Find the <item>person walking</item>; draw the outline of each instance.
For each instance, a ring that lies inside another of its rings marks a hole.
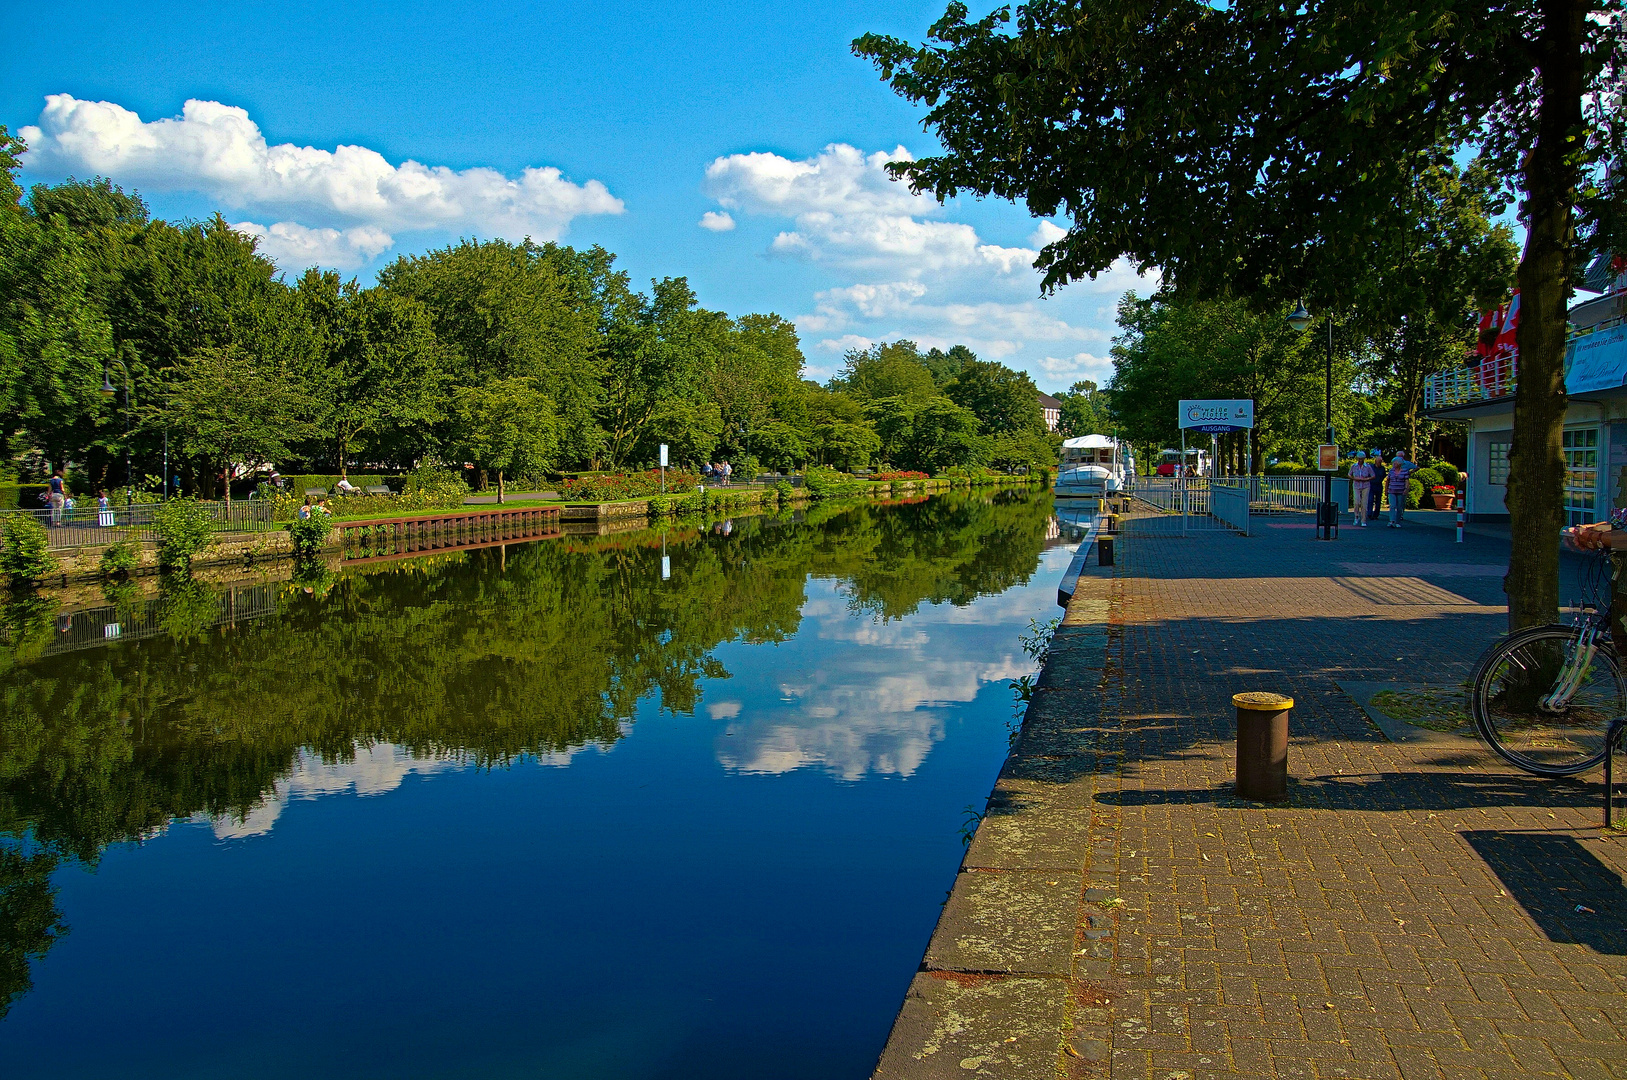
[[[1352,498],[1355,527],[1364,527],[1369,519],[1368,508],[1374,482],[1376,478],[1376,471],[1372,465],[1368,463],[1365,452],[1358,450],[1354,454],[1355,460],[1348,473],[1352,486]]]
[[[1381,452],[1378,448],[1374,448],[1369,452],[1368,459],[1369,465],[1374,469],[1374,476],[1369,495],[1369,505],[1367,517],[1369,521],[1376,521],[1379,516],[1382,496],[1387,473],[1382,460]]]
[[[1389,464],[1386,483],[1387,494],[1389,501],[1390,528],[1399,528],[1404,518],[1404,511],[1408,495],[1409,481],[1416,466],[1407,460],[1403,452],[1398,451]]]
[[[67,501],[68,492],[62,470],[58,468],[51,476],[48,483],[50,510],[50,522],[52,526],[61,526],[63,518],[63,511]]]

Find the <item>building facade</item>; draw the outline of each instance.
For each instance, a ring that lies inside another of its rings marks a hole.
[[[1045,422],[1048,431],[1057,431],[1060,421],[1062,402],[1053,396],[1040,392],[1038,396],[1040,406]]]
[[[1612,508],[1627,508],[1627,286],[1627,280],[1617,279],[1608,293],[1577,304],[1570,311],[1571,336],[1567,346],[1565,376],[1568,404],[1562,439],[1565,463],[1564,502],[1568,524],[1583,524],[1602,519]],[[1467,461],[1464,510],[1469,521],[1508,521],[1506,495],[1512,440],[1514,392],[1518,380],[1517,357],[1456,368],[1431,378],[1425,388],[1425,415],[1436,420],[1463,423],[1466,428]]]

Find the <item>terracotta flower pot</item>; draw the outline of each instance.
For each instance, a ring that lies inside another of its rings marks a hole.
[[[1454,494],[1448,493],[1431,493],[1435,508],[1438,510],[1452,510],[1455,499]]]

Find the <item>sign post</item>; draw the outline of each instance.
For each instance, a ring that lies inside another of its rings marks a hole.
[[[659,464],[661,472],[661,490],[664,495],[665,492],[664,475],[665,469],[668,465],[669,457],[668,444],[660,444],[659,449]]]
[[[1178,423],[1182,433],[1182,455],[1181,468],[1183,473],[1186,465],[1186,434],[1189,428],[1212,435],[1212,447],[1218,453],[1218,436],[1240,431],[1245,432],[1245,460],[1252,464],[1252,431],[1254,416],[1253,399],[1181,399],[1178,404]],[[1246,501],[1252,500],[1253,481],[1249,477],[1245,482],[1250,489]],[[1185,533],[1185,501],[1183,493],[1183,536]],[[1216,465],[1212,455],[1210,469],[1212,474]]]

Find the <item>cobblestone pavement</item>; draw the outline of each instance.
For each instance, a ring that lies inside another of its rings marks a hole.
[[[1621,880],[1627,839],[1600,829],[1600,777],[1550,782],[1508,770],[1477,742],[1453,734],[1417,744],[1389,742],[1337,682],[1459,683],[1506,623],[1499,580],[1507,545],[1430,528],[1344,530],[1337,543],[1316,543],[1308,526],[1263,527],[1252,539],[1220,534],[1189,539],[1139,534],[1133,521],[1118,545],[1118,567],[1082,577],[1020,738],[1002,774],[879,1067],[877,1077],[1356,1078],[1627,1076],[1627,893]],[[1263,689],[1293,695],[1290,801],[1278,807],[1233,797],[1232,692]]]

